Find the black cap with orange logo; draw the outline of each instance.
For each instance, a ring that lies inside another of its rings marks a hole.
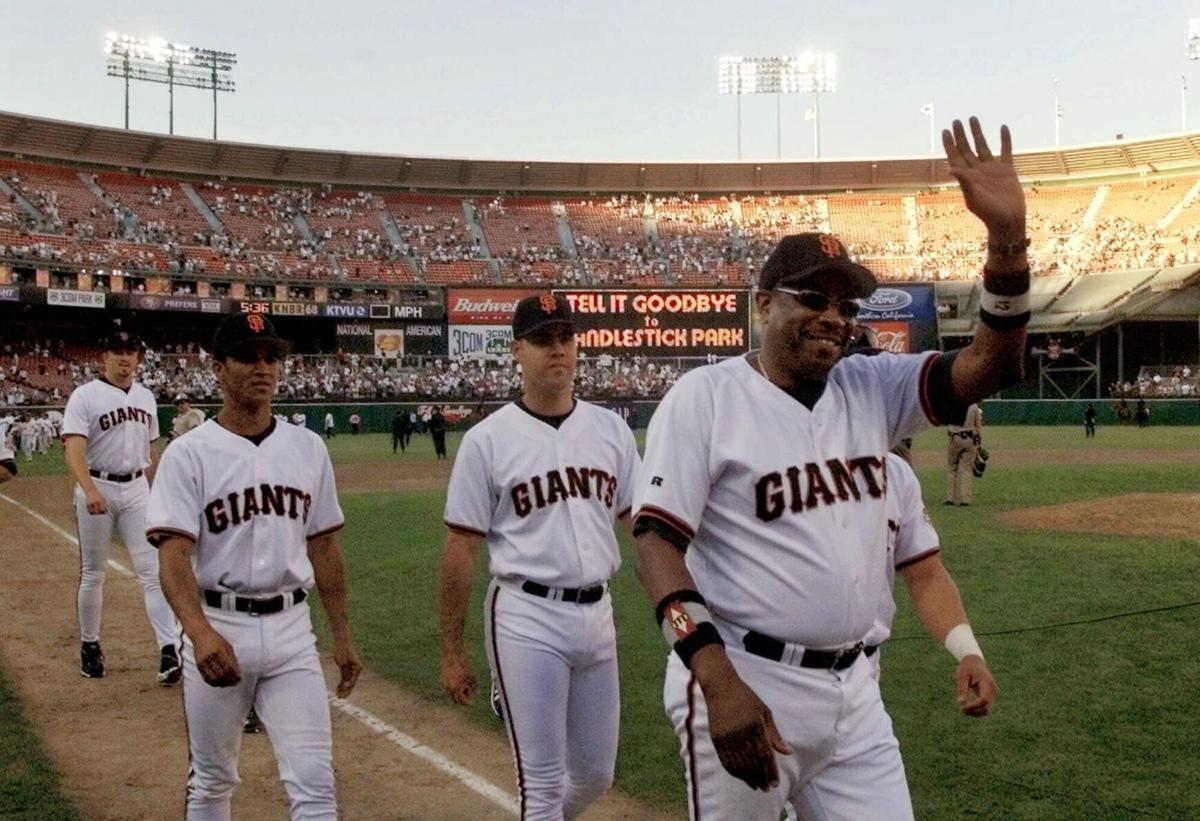
[[[795,287],[818,272],[831,271],[843,274],[851,286],[853,298],[868,298],[877,288],[877,281],[871,271],[851,259],[844,245],[833,235],[822,233],[804,233],[784,237],[764,264],[759,277],[759,287],[764,290],[770,290],[778,286]]]
[[[575,331],[573,312],[569,302],[565,297],[548,293],[526,297],[519,302],[514,312],[512,325],[513,339],[520,339],[543,328],[553,325],[564,325]]]
[[[251,346],[270,348],[277,356],[284,356],[289,352],[290,346],[288,342],[279,337],[273,324],[270,319],[260,314],[252,313],[243,313],[229,316],[221,322],[214,337],[213,346],[213,354],[216,359],[223,360],[238,349]]]

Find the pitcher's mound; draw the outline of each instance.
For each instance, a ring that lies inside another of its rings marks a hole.
[[[1200,494],[1162,493],[1135,493],[1079,502],[1028,508],[1005,512],[998,517],[1002,523],[1028,528],[1138,536],[1157,536],[1200,540]]]

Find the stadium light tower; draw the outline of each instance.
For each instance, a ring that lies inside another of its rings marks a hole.
[[[1194,62],[1200,61],[1200,18],[1191,18],[1188,23],[1188,32],[1185,44],[1185,53],[1188,60]],[[1181,131],[1186,131],[1187,82],[1185,73],[1181,77]]]
[[[169,133],[173,135],[174,89],[176,85],[213,91],[213,140],[217,139],[217,92],[235,92],[235,84],[228,76],[237,61],[236,53],[187,46],[156,39],[148,41],[126,35],[110,33],[105,38],[105,52],[108,56],[106,71],[108,76],[123,78],[125,82],[125,128],[129,129],[129,84],[131,79],[169,85]]]
[[[805,115],[814,122],[814,143],[816,156],[820,157],[819,116],[820,94],[836,91],[836,58],[831,54],[806,53],[800,56],[780,57],[747,57],[725,56],[719,58],[719,92],[724,95],[732,94],[737,96],[738,159],[742,158],[741,99],[742,94],[776,94],[777,134],[777,156],[782,158],[781,98],[784,93],[815,93],[816,101],[812,116]]]

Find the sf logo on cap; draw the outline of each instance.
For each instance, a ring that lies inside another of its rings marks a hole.
[[[557,309],[557,302],[555,297],[550,294],[545,294],[540,297],[539,303],[541,308],[545,313],[550,314],[554,313]]]
[[[264,321],[260,315],[256,314],[251,314],[247,316],[247,324],[252,331],[256,333],[261,333],[265,327]]]
[[[832,236],[827,234],[822,234],[819,241],[821,249],[828,257],[835,258],[840,256],[842,252],[842,248],[839,240]]]

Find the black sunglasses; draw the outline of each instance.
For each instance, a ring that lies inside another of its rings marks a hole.
[[[794,298],[799,304],[807,309],[820,313],[825,312],[834,301],[831,297],[821,292],[809,290],[798,290],[780,286],[777,286],[771,290],[788,294]],[[838,313],[843,319],[852,320],[858,316],[861,305],[855,300],[839,300],[836,304]]]

